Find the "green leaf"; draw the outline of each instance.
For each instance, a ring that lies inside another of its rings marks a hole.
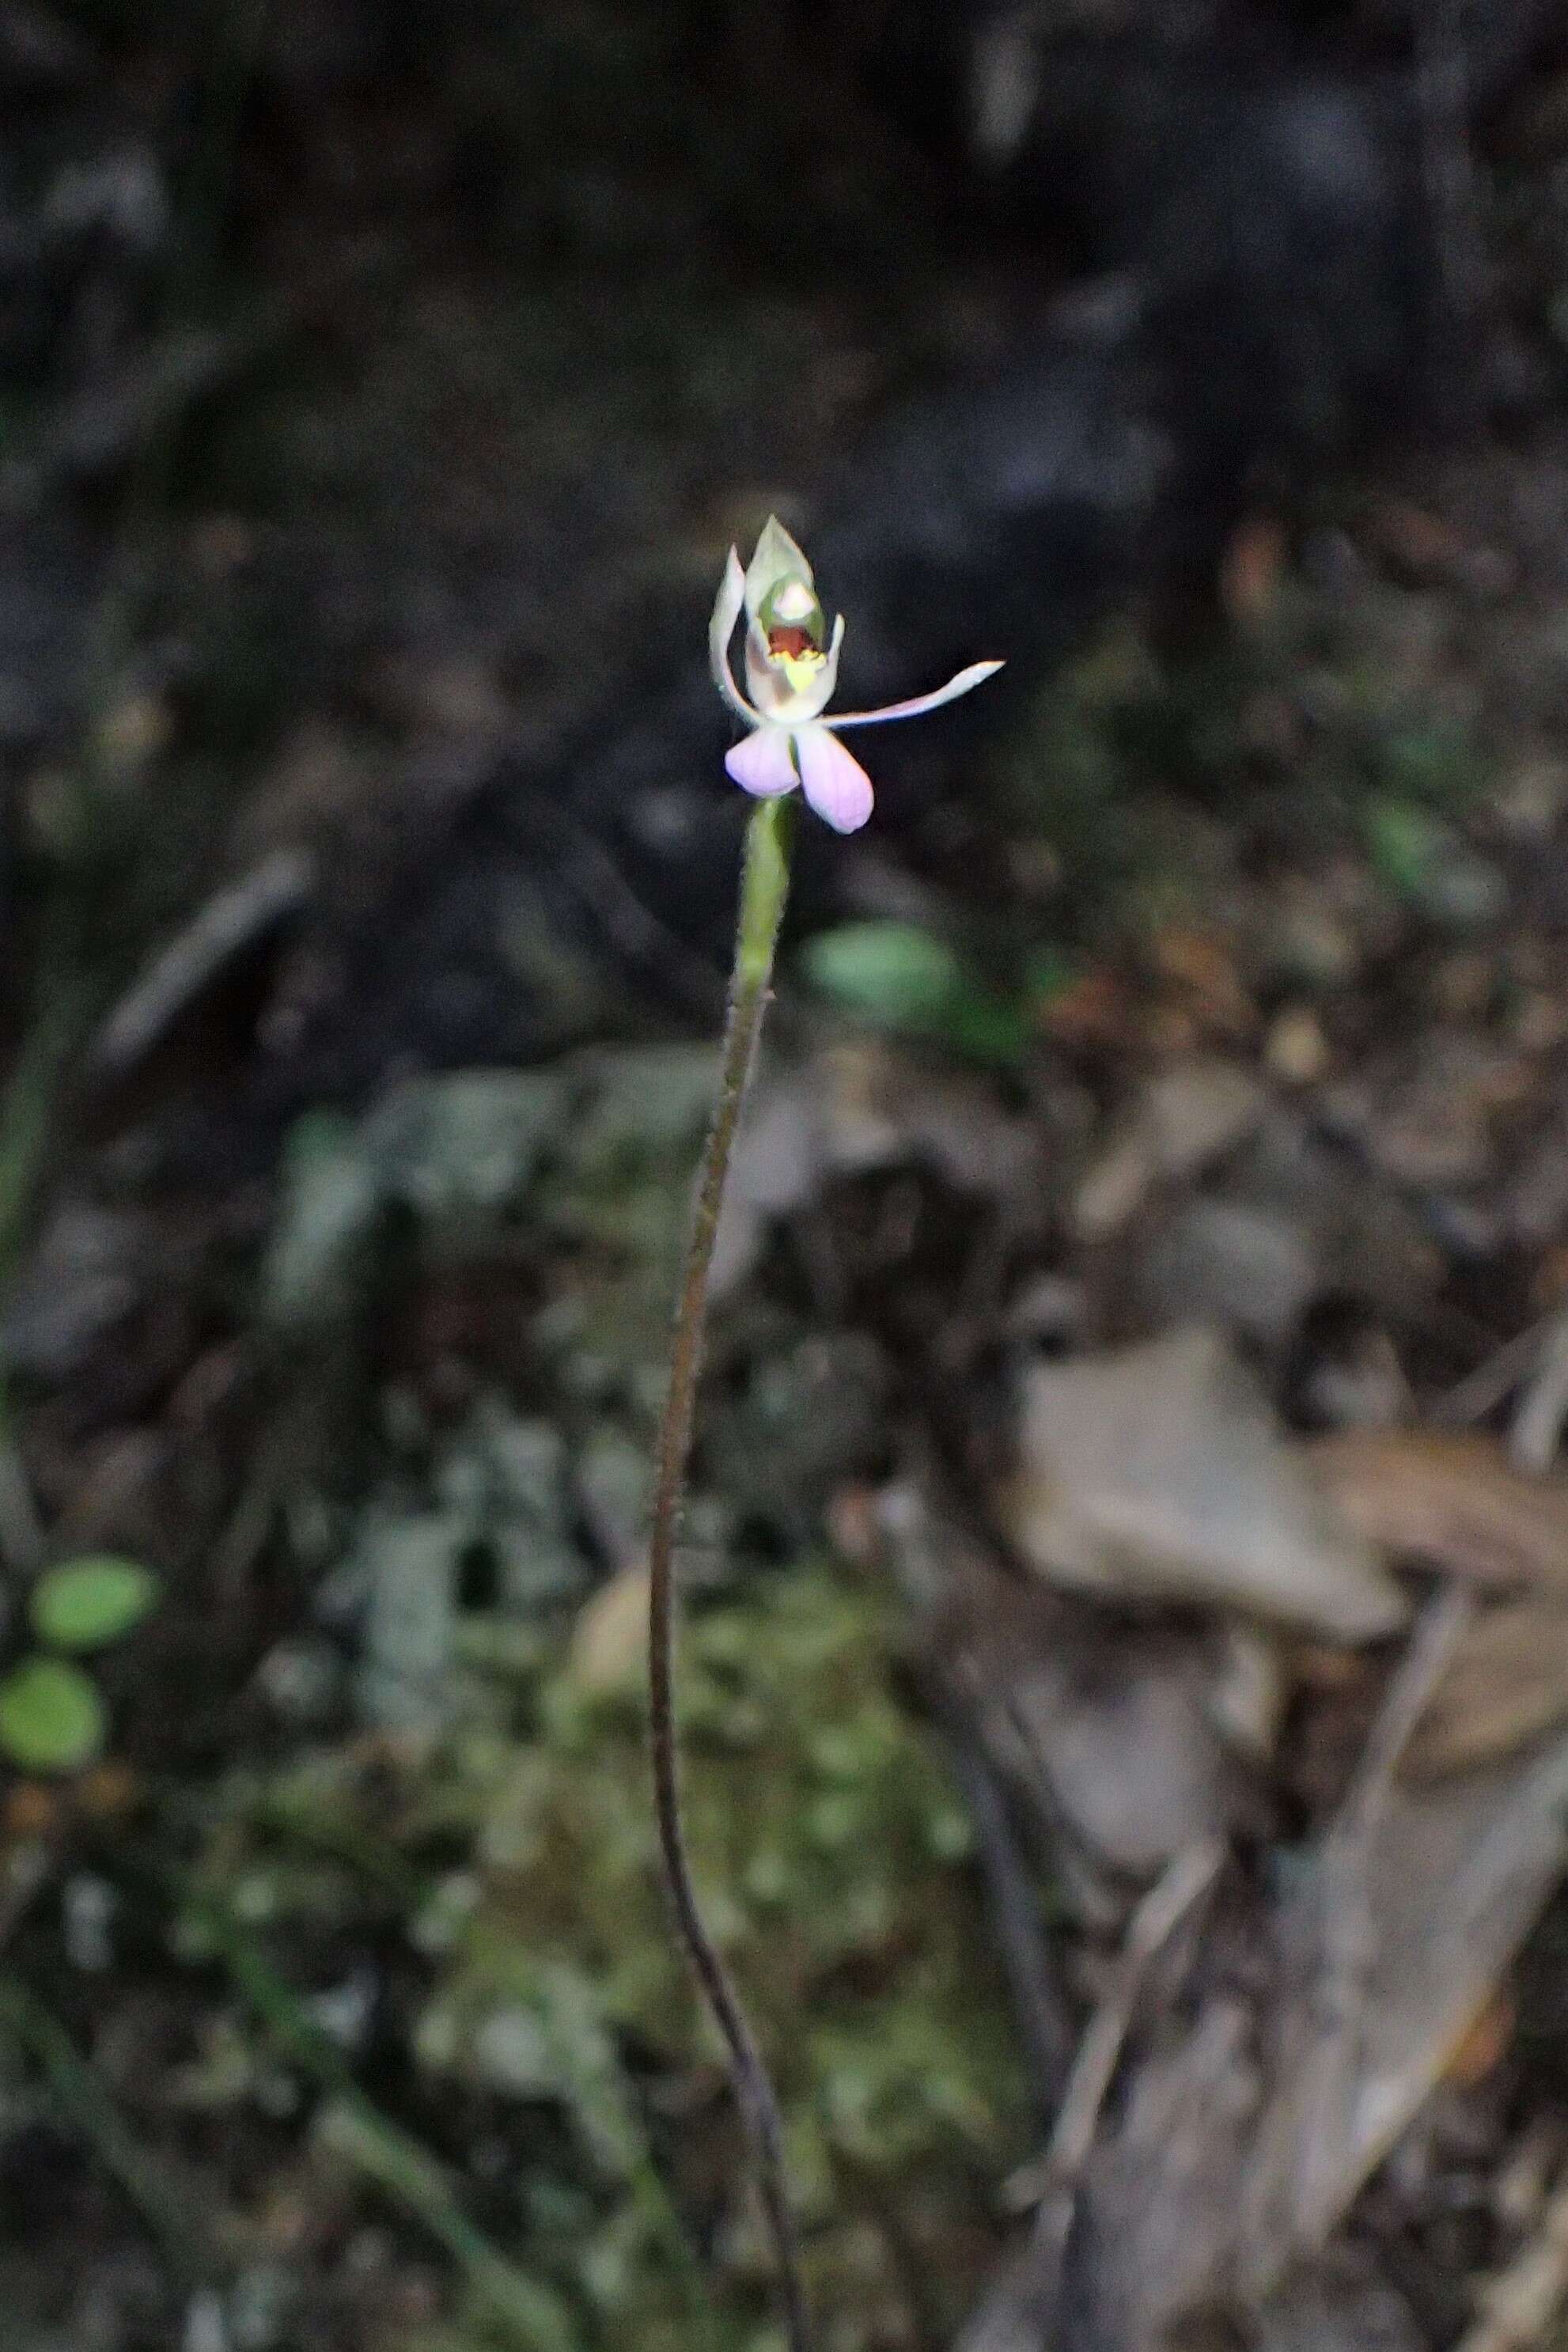
[[[1023,989],[1031,1010],[1040,1010],[1049,1005],[1073,987],[1079,977],[1079,968],[1072,959],[1058,948],[1046,948],[1038,950],[1027,960],[1022,977]]]
[[[1426,918],[1451,929],[1472,929],[1500,919],[1506,901],[1506,887],[1499,868],[1476,852],[1447,820],[1413,802],[1384,796],[1372,800],[1363,817],[1364,835],[1374,867],[1384,883]]]
[[[1439,819],[1410,800],[1380,795],[1368,803],[1362,820],[1368,850],[1380,878],[1401,897],[1418,901],[1423,898],[1451,836]]]
[[[808,942],[802,955],[812,983],[848,1011],[877,1026],[939,1041],[980,1062],[1007,1066],[1020,1059],[1028,1047],[1029,1031],[1020,1008],[972,980],[954,950],[916,926],[892,920],[844,925]]]
[[[147,1616],[159,1600],[158,1578],[133,1560],[109,1556],[92,1556],[63,1563],[46,1571],[34,1585],[29,1601],[29,1617],[37,1637],[57,1649],[89,1652],[122,1638]]]
[[[928,932],[913,925],[894,921],[871,921],[841,926],[809,941],[802,955],[811,982],[847,1009],[885,1025],[903,1026],[938,1022],[965,989],[963,969],[952,950]]]
[[[107,1734],[107,1712],[97,1685],[79,1667],[64,1660],[28,1657],[0,1683],[0,1749],[26,1771],[66,1773],[82,1769],[101,1752]]]
[[[1011,1067],[1024,1057],[1030,1041],[1030,1030],[1019,1009],[979,989],[965,990],[944,1013],[934,1034],[974,1061],[1004,1067]]]

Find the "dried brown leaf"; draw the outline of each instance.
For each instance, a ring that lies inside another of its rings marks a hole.
[[[1416,1561],[1483,1586],[1553,1593],[1568,1607],[1568,1482],[1533,1477],[1516,1469],[1495,1439],[1483,1434],[1426,1431],[1357,1431],[1316,1440],[1307,1453],[1324,1491],[1363,1538],[1394,1558]]]
[[[616,1693],[634,1686],[646,1669],[649,1578],[646,1563],[638,1559],[621,1570],[595,1592],[579,1612],[570,1646],[570,1670],[579,1688],[596,1695]]]
[[[1408,1772],[1447,1774],[1506,1755],[1568,1718],[1568,1609],[1532,1599],[1498,1605],[1479,1617],[1466,1633],[1413,1739],[1405,1764]]]
[[[1332,1436],[1312,1445],[1310,1457],[1324,1487],[1362,1535],[1392,1559],[1416,1561],[1500,1596],[1468,1627],[1412,1742],[1405,1769],[1424,1775],[1454,1772],[1508,1754],[1568,1718],[1568,1484],[1524,1474],[1491,1436],[1438,1432],[1361,1432]]]

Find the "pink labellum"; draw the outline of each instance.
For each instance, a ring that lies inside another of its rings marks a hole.
[[[804,792],[808,803],[822,819],[839,833],[847,834],[861,828],[871,815],[874,789],[870,778],[858,761],[825,726],[803,730],[795,738]]]
[[[791,738],[780,728],[765,726],[754,731],[726,751],[725,767],[731,779],[754,797],[778,796],[794,789],[798,780],[791,751]]]

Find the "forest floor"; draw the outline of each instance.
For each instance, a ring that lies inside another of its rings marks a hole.
[[[374,1086],[292,1118],[275,1154],[209,1115],[289,1047],[338,977],[300,907],[325,873],[371,908],[405,839],[490,771],[621,719],[647,645],[703,603],[727,548],[881,414],[1042,316],[1059,278],[957,225],[939,169],[834,74],[793,110],[766,24],[587,2],[503,35],[486,18],[370,70],[355,12],[299,6],[258,37],[237,16],[217,64],[0,5],[28,133],[15,184],[19,396],[5,428],[0,677],[12,857],[0,1136],[0,2313],[18,2352],[583,2352],[773,2347],[770,2284],[721,2072],[665,1926],[644,1776],[641,1528],[669,1297],[714,1059],[710,1038],[606,987],[528,1067],[426,1068],[387,1038]],[[1486,224],[1524,374],[1510,428],[1349,464],[1306,496],[1262,486],[1225,546],[1203,625],[1152,597],[1111,614],[813,935],[792,939],[726,1239],[689,1534],[684,1713],[699,1875],[780,2080],[813,2298],[831,2352],[1029,2352],[1019,2267],[1047,2292],[1070,2206],[1116,2220],[1197,2347],[1544,2346],[1568,2297],[1563,1742],[1568,1737],[1568,1489],[1552,1474],[1568,1411],[1568,436],[1563,401],[1562,82],[1546,77],[1508,127]],[[1149,2128],[1225,2009],[1247,2046]],[[1119,2259],[1076,2240],[1066,2258],[1088,2305]]]

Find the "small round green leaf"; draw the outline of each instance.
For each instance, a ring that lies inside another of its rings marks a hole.
[[[121,1639],[144,1619],[157,1602],[160,1588],[156,1576],[135,1561],[110,1556],[92,1556],[62,1563],[46,1571],[32,1587],[28,1612],[37,1638],[56,1648],[70,1651],[91,1651]]]
[[[35,1656],[26,1659],[0,1682],[0,1751],[26,1771],[62,1773],[78,1770],[93,1761],[102,1749],[107,1733],[107,1713],[98,1686],[80,1668],[66,1661]]]
[[[1448,828],[1426,808],[1406,799],[1381,794],[1368,803],[1362,821],[1372,859],[1381,879],[1404,898],[1421,900],[1451,838]]]
[[[963,971],[955,954],[946,944],[914,925],[890,920],[847,924],[816,937],[807,944],[802,956],[812,984],[852,1012],[886,1025],[918,1024],[940,1016],[963,987]]]

